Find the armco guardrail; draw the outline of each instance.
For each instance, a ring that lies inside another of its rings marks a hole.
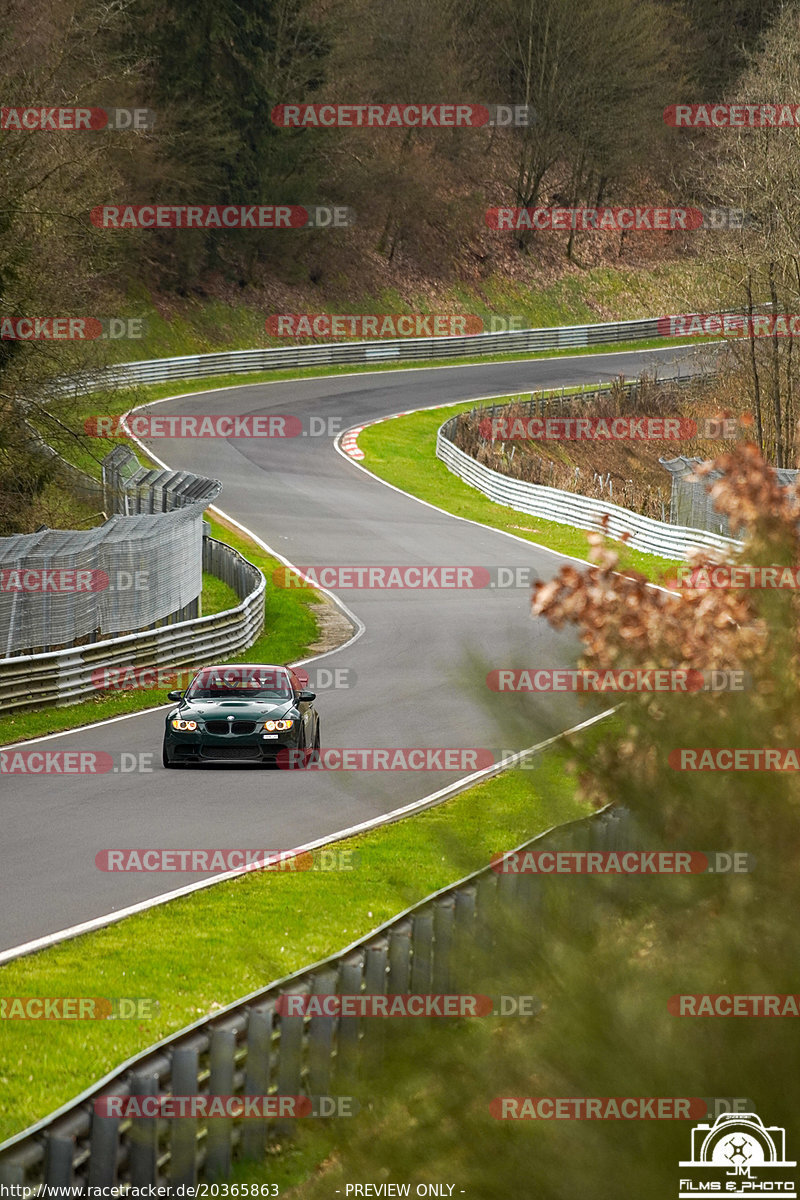
[[[103,681],[128,672],[156,672],[174,668],[189,668],[234,655],[251,645],[263,628],[266,581],[262,573],[232,548],[211,538],[203,538],[203,569],[221,578],[235,590],[242,602],[235,608],[137,633],[53,652],[0,659],[0,711],[30,707],[47,703],[68,704],[98,691]]]
[[[95,374],[76,377],[56,385],[57,389],[88,391],[102,387],[114,387],[311,366],[421,360],[535,351],[559,348],[574,348],[660,338],[659,323],[666,318],[648,318],[639,320],[479,334],[462,337],[409,338],[230,351],[155,360],[147,360],[111,366]]]
[[[275,1009],[281,995],[447,994],[476,988],[475,949],[491,937],[493,922],[507,912],[536,923],[544,937],[548,921],[542,901],[548,881],[538,874],[498,873],[490,865],[435,893],[335,955],[277,981],[168,1038],[122,1065],[67,1105],[0,1146],[0,1184],[33,1187],[42,1183],[52,1186],[184,1186],[226,1178],[235,1158],[263,1159],[269,1132],[286,1128],[286,1120],[260,1119],[119,1117],[95,1114],[94,1102],[106,1096],[330,1096],[338,1086],[350,1084],[367,1062],[373,1075],[380,1070],[381,1018],[285,1015]],[[582,820],[554,828],[521,847],[609,851],[630,849],[633,825],[624,811],[609,808]]]
[[[741,543],[706,531],[666,524],[607,502],[509,477],[480,464],[449,441],[448,429],[457,418],[453,417],[441,426],[437,435],[436,455],[452,473],[496,503],[536,517],[586,530],[600,531],[604,515],[608,518],[607,534],[618,540],[625,533],[629,534],[628,544],[635,549],[669,559],[682,559],[690,549],[709,547],[726,550],[738,547]]]

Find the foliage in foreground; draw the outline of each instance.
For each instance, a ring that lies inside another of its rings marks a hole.
[[[587,667],[680,667],[745,671],[745,691],[643,694],[624,702],[622,734],[585,756],[574,746],[581,790],[598,804],[613,801],[632,810],[642,847],[749,852],[756,859],[752,873],[631,876],[553,876],[540,881],[544,908],[512,925],[504,920],[470,991],[534,994],[543,1005],[536,1017],[476,1020],[391,1033],[385,1068],[361,1081],[361,1095],[372,1109],[357,1120],[336,1122],[337,1152],[299,1194],[320,1198],[344,1182],[454,1182],[476,1198],[515,1194],[554,1198],[589,1195],[609,1200],[623,1194],[651,1197],[677,1195],[680,1159],[689,1158],[691,1121],[496,1120],[488,1108],[493,1097],[714,1097],[746,1099],[767,1125],[786,1126],[791,1159],[798,1144],[797,1022],[790,1017],[680,1017],[669,1007],[670,996],[694,993],[759,995],[793,993],[800,939],[797,919],[798,789],[796,771],[680,771],[679,749],[791,747],[800,707],[797,685],[797,601],[793,592],[694,589],[669,595],[639,577],[616,574],[616,555],[597,538],[594,567],[582,572],[568,565],[555,580],[537,586],[532,607],[557,627],[572,623],[582,636]],[[746,534],[742,564],[800,563],[800,548],[791,499],[780,493],[754,446],[746,446],[719,462],[726,475],[714,485],[718,504]]]

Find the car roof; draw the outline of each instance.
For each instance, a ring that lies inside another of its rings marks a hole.
[[[197,668],[197,675],[202,671],[291,671],[291,667],[284,667],[282,662],[209,662],[205,665]]]

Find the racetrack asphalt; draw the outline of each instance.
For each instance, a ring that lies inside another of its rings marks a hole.
[[[131,763],[148,754],[152,769],[94,775],[7,775],[2,778],[0,867],[4,896],[0,924],[0,951],[99,917],[205,877],[187,873],[107,873],[96,868],[95,856],[102,848],[292,848],[396,809],[439,789],[465,771],[265,771],[240,764],[164,771],[159,760],[165,708],[40,740],[39,749],[103,751]],[[344,589],[337,593],[366,627],[360,638],[319,662],[355,673],[354,687],[320,691],[317,702],[325,747],[475,747],[513,750],[531,745],[608,707],[602,697],[589,704],[567,694],[553,695],[520,711],[515,698],[490,692],[484,677],[492,667],[570,666],[578,649],[574,634],[557,632],[529,615],[529,587],[467,589]],[[556,553],[442,513],[382,484],[343,458],[327,435],[286,438],[155,438],[144,440],[169,466],[222,480],[221,508],[294,563],[302,565],[425,565],[530,568],[542,579],[554,575],[565,560]],[[661,374],[691,369],[692,351],[679,348],[372,373],[257,384],[194,394],[153,406],[153,414],[292,414],[304,421],[330,418],[333,433],[393,413],[476,398],[634,376],[658,363]]]

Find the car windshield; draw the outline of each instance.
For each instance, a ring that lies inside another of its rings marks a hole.
[[[186,699],[193,700],[228,699],[289,700],[294,696],[289,679],[285,673],[268,670],[258,671],[253,669],[233,668],[219,673],[215,672],[203,672],[195,678],[186,693]]]

